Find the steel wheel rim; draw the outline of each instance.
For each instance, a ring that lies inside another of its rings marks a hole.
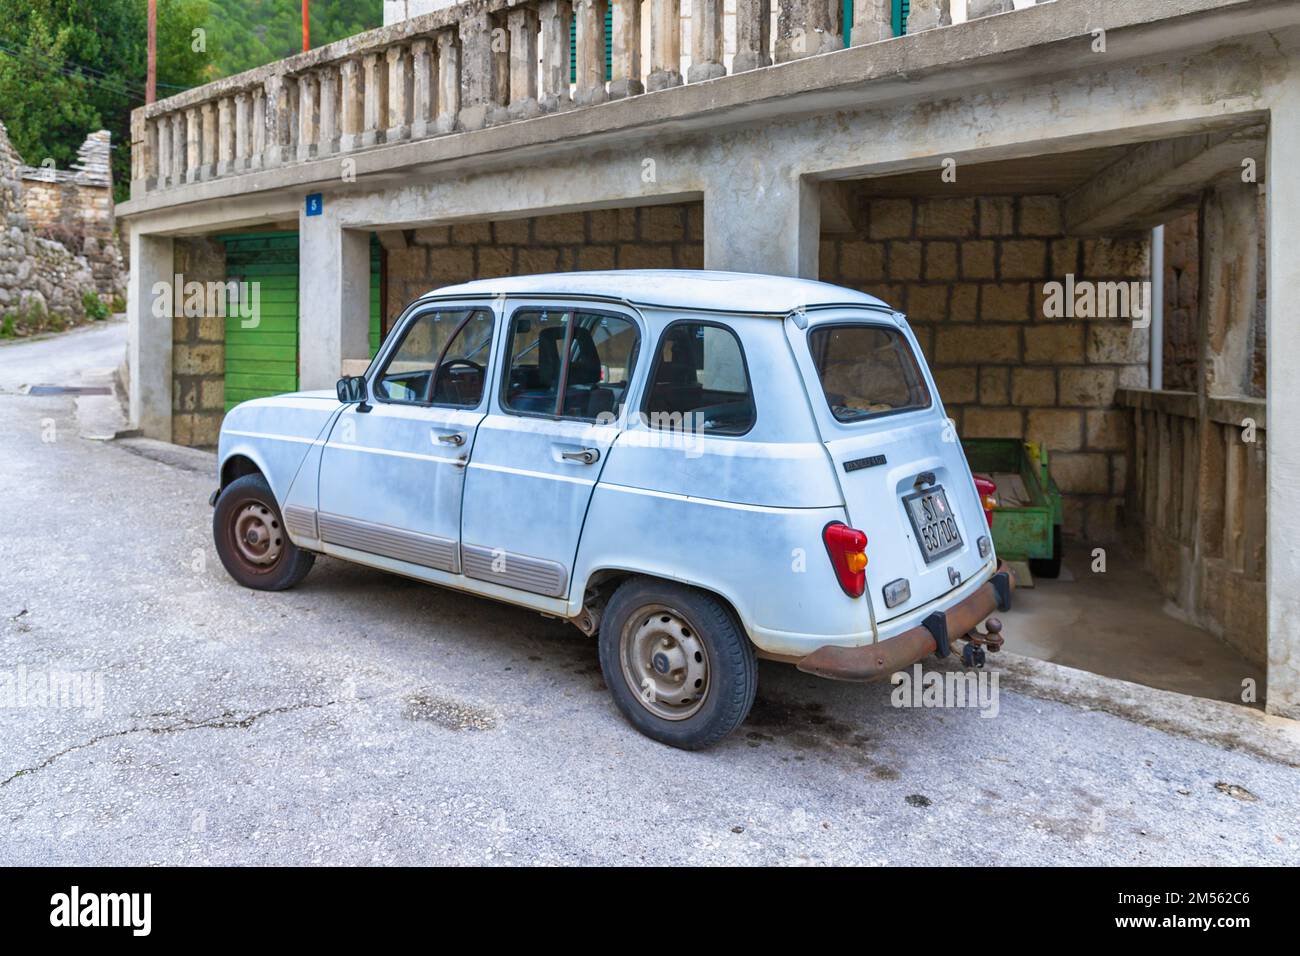
[[[254,501],[242,505],[235,514],[231,522],[230,531],[235,550],[243,564],[258,572],[269,570],[277,563],[283,551],[284,532],[275,513],[263,503]]]
[[[643,707],[656,716],[669,720],[685,720],[697,713],[707,698],[709,687],[709,659],[707,649],[693,624],[678,610],[664,605],[647,605],[629,617],[620,637],[620,657],[624,679]]]

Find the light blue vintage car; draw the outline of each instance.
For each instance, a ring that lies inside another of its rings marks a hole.
[[[214,534],[223,565],[240,584],[269,591],[292,587],[321,553],[567,618],[598,641],[603,674],[620,709],[637,728],[659,741],[686,748],[706,747],[741,724],[755,697],[758,656],[789,662],[810,673],[855,681],[882,677],[962,640],[967,664],[1001,646],[1000,623],[988,615],[1009,606],[1014,578],[997,561],[973,478],[905,317],[874,297],[824,283],[768,276],[689,271],[628,271],[559,274],[482,280],[436,290],[410,305],[363,376],[341,379],[336,393],[306,392],[245,402],[227,414],[219,440],[220,490],[215,496]]]

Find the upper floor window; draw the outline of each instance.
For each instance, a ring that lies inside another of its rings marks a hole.
[[[493,313],[485,309],[452,308],[427,310],[417,315],[406,327],[397,348],[375,378],[374,391],[377,398],[386,401],[459,407],[476,407],[481,400],[494,323]]]
[[[628,318],[607,313],[561,308],[556,309],[529,308],[515,312],[511,322],[508,375],[503,392],[503,406],[514,411],[588,420],[594,420],[606,413],[615,413],[624,402],[639,346],[639,334],[636,324]]]
[[[661,338],[648,390],[645,408],[651,427],[729,435],[743,434],[752,428],[756,415],[751,385],[742,349],[734,332],[725,326],[700,322],[679,322],[669,326]]]

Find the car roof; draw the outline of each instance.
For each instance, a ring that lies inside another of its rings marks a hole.
[[[638,305],[738,313],[784,315],[798,309],[843,305],[892,310],[883,300],[861,292],[813,280],[758,274],[696,270],[616,270],[556,273],[482,279],[432,290],[422,298],[518,296],[569,296],[619,300]]]

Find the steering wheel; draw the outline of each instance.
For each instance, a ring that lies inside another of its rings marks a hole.
[[[442,372],[456,366],[465,366],[477,371],[481,377],[485,371],[485,366],[465,358],[456,358],[444,361],[439,367],[431,371],[429,378],[429,392],[426,398],[426,402],[432,402],[437,381]]]

